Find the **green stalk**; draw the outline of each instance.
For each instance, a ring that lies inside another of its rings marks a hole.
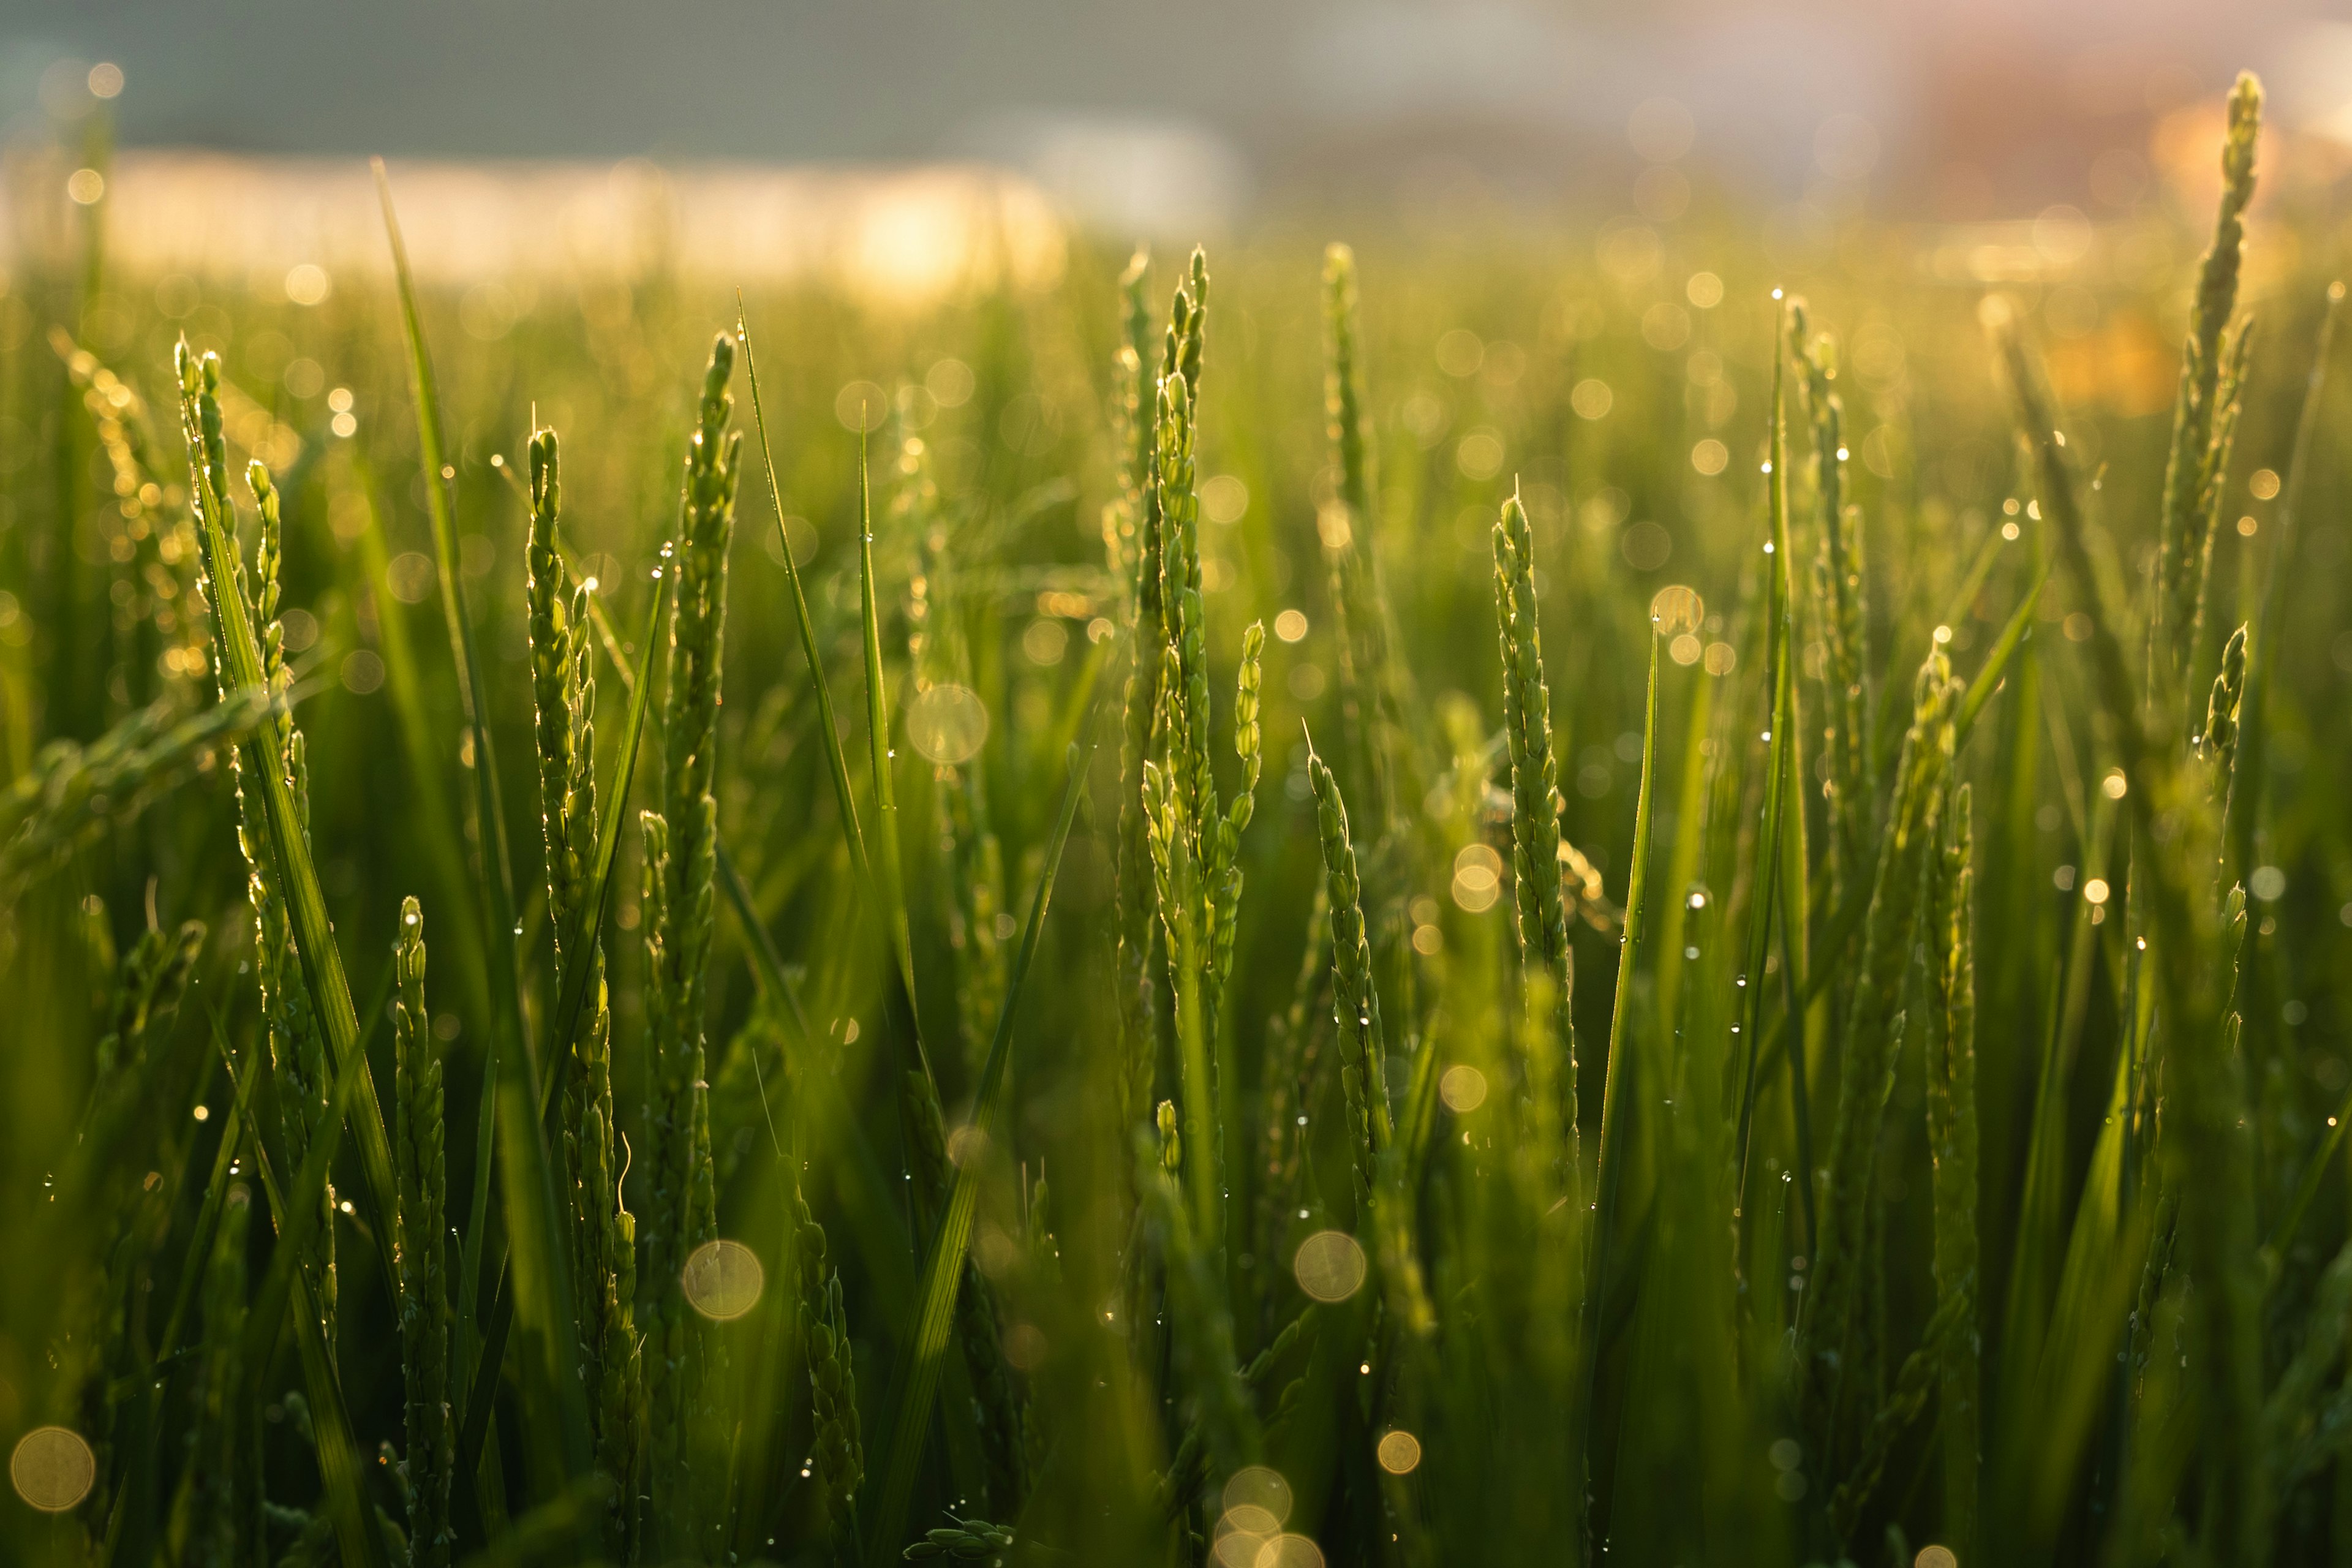
[[[1315,752],[1309,736],[1308,770],[1316,803],[1331,931],[1334,1021],[1340,1046],[1340,1077],[1354,1175],[1358,1226],[1365,1229],[1370,1217],[1380,1158],[1394,1135],[1386,1081],[1386,1051],[1361,902],[1361,885],[1344,800],[1330,769]]]
[[[2284,637],[2298,538],[2297,525],[2322,409],[2331,348],[2346,289],[2340,280],[2329,285],[2280,501],[2275,515],[2261,603],[2248,651],[2237,756],[2228,804],[2221,884],[2226,887],[2243,879],[2254,865],[2267,762],[2268,692]],[[2338,1116],[2334,1131],[2339,1136],[2345,1117]]]
[[[1966,1299],[1958,1321],[1939,1342],[1939,1395],[1944,1476],[1945,1542],[1973,1562],[1979,1529],[1982,1391],[1980,1316],[1976,1307],[1979,1272],[1978,1213],[1980,1204],[1976,1083],[1972,836],[1969,787],[1963,783],[1951,793],[1930,920],[1930,1016],[1927,1019],[1925,1071],[1934,1206],[1934,1275],[1940,1300]]]
[[[1595,1423],[1594,1398],[1601,1355],[1604,1307],[1609,1295],[1620,1195],[1622,1186],[1636,1068],[1636,1049],[1630,1037],[1633,993],[1646,931],[1647,879],[1652,842],[1661,637],[1654,624],[1650,638],[1642,765],[1636,805],[1636,818],[1602,1089],[1602,1110],[1597,1157],[1597,1203],[1590,1242],[1591,1258],[1585,1297],[1581,1417],[1588,1429],[1588,1453]]]
[[[2255,1440],[2263,1388],[2262,1275],[2256,1257],[2252,1160],[2240,1062],[2222,1041],[2221,947],[2214,903],[2200,893],[2210,865],[2194,846],[2207,829],[2206,805],[2193,796],[2180,742],[2158,746],[2142,728],[2141,705],[2090,556],[2071,472],[2042,390],[2042,381],[2005,301],[1995,299],[1985,312],[2024,435],[2035,456],[2042,513],[2050,521],[2077,599],[2089,614],[2091,669],[2123,774],[2137,847],[2147,847],[2134,867],[2134,898],[2145,883],[2160,1008],[2168,1024],[2160,1061],[2171,1086],[2160,1157],[2178,1193],[2184,1259],[2198,1285],[2189,1308],[2203,1351],[2191,1363],[2215,1463],[2212,1513],[2204,1522],[2209,1549],[2225,1560],[2255,1561],[2266,1552],[2273,1504]],[[2174,814],[2162,838],[2156,830],[2166,813]]]
[[[1839,1423],[1864,1389],[1848,1384],[1853,1348],[1861,1337],[1866,1262],[1865,1236],[1879,1139],[1894,1069],[1897,1016],[1927,882],[1954,743],[1951,716],[1960,695],[1941,649],[1933,649],[1915,682],[1914,718],[1895,774],[1895,794],[1879,858],[1846,1025],[1821,1228],[1800,1320],[1799,1346],[1813,1432],[1827,1451],[1841,1452]]]
[[[876,876],[856,809],[849,768],[799,569],[783,533],[784,510],[760,396],[756,367],[739,297],[738,339],[742,346],[756,427],[778,527],[796,626],[817,703],[818,728],[827,761],[842,828],[860,889],[862,904],[891,957],[891,981],[884,988],[885,1013],[907,1069],[932,1076],[913,1004],[914,981],[910,958],[898,940],[903,925],[895,928]],[[878,653],[878,630],[869,617],[867,633]],[[880,686],[869,681],[869,701]]]
[[[2226,477],[2215,465],[2214,432],[2223,370],[2223,338],[2236,306],[2243,241],[2242,215],[2253,194],[2255,155],[2263,94],[2252,76],[2242,73],[2228,100],[2228,128],[2221,154],[2222,192],[2212,240],[2200,264],[2182,368],[2159,515],[2158,590],[2150,624],[2151,673],[2168,689],[2180,681],[2195,651],[2187,640],[2203,589],[2215,491]]]
[[[877,881],[896,962],[906,975],[913,973],[894,786],[895,749],[891,743],[892,722],[882,660],[873,547],[873,519],[866,444],[859,442],[859,487],[860,518],[859,552],[861,613],[866,698],[866,721],[877,809],[876,837],[880,848]],[[908,984],[910,1006],[914,988]]]
[[[483,857],[479,890],[489,963],[492,1027],[485,1068],[481,1126],[495,1125],[506,1173],[500,1184],[519,1310],[534,1352],[533,1371],[552,1401],[557,1418],[551,1433],[534,1425],[534,1447],[547,1471],[568,1479],[585,1475],[593,1460],[585,1399],[577,1373],[577,1321],[551,1163],[539,1117],[536,1068],[525,1044],[514,895],[495,752],[482,703],[484,688],[474,630],[458,574],[453,468],[445,460],[437,386],[416,303],[414,282],[383,162],[372,163],[394,259],[439,579],[473,763],[472,827]],[[478,1145],[469,1231],[462,1256],[458,1313],[459,1369],[468,1364],[474,1346],[486,1193],[491,1161]]]
[[[1556,806],[1556,765],[1552,742],[1549,691],[1545,678],[1535,584],[1532,532],[1517,493],[1504,502],[1493,535],[1497,631],[1504,678],[1504,726],[1510,757],[1513,910],[1524,987],[1533,995],[1532,979],[1539,973],[1548,981],[1552,1013],[1548,1024],[1562,1058],[1560,1124],[1567,1139],[1570,1206],[1581,1207],[1578,1073],[1573,1011],[1574,966],[1559,867],[1560,835]]]
[[[395,952],[398,994],[394,1015],[399,1201],[396,1292],[406,1402],[404,1429],[411,1568],[445,1568],[452,1557],[449,1504],[455,1455],[450,1398],[442,1064],[435,1049],[424,990],[425,953],[417,900],[404,900]]]
[[[686,458],[667,649],[660,809],[644,813],[646,1056],[646,1155],[649,1193],[639,1218],[645,1239],[647,1427],[658,1541],[668,1550],[699,1550],[723,1506],[713,1488],[712,1457],[694,1445],[709,1436],[709,1401],[723,1374],[719,1345],[686,1302],[680,1279],[692,1251],[717,1236],[716,1192],[709,1144],[704,1017],[715,896],[717,718],[720,691],[729,548],[731,542],[740,437],[729,429],[734,342],[723,332],[714,340]]]
[[[293,1295],[292,1325],[309,1401],[319,1468],[332,1516],[335,1539],[346,1563],[364,1568],[394,1568],[380,1518],[365,1493],[364,1475],[333,1358],[326,1345],[318,1302],[304,1269],[290,1267],[281,1273],[273,1266],[273,1273]],[[309,1207],[292,1208],[277,1179],[250,1099],[240,1101],[252,1159],[274,1215],[291,1217],[297,1225]],[[266,1375],[269,1345],[257,1343],[253,1315],[264,1314],[268,1337],[274,1342],[278,1319],[286,1315],[282,1297],[276,1311],[268,1311],[266,1299],[249,1315],[241,1357],[249,1382],[241,1398],[250,1403],[260,1377]],[[215,1047],[235,1075],[217,1015],[213,1019]],[[388,1205],[384,1211],[388,1223],[397,1211]]]
[[[1788,668],[1793,635],[1793,606],[1790,604],[1787,540],[1785,352],[1776,352],[1769,458],[1768,564],[1765,678],[1770,694],[1764,810],[1751,883],[1748,955],[1744,973],[1738,976],[1740,1022],[1734,1030],[1745,1036],[1747,1066],[1735,1151],[1737,1161],[1734,1218],[1743,1237],[1747,1230],[1747,1195],[1755,1108],[1759,1093],[1766,963],[1774,918],[1780,912],[1790,748],[1792,743],[1792,681]],[[1787,1026],[1801,1032],[1787,1045],[1793,1065],[1802,1054],[1801,1015],[1792,1009]]]
[[[986,1061],[975,1092],[972,1118],[964,1135],[974,1152],[959,1161],[923,1267],[914,1332],[905,1346],[893,1381],[898,1392],[875,1539],[877,1552],[889,1552],[901,1535],[929,1427],[929,1418],[966,1262],[978,1197],[981,1154],[1002,1113],[1014,1019],[1036,952],[1051,893],[1084,787],[1091,747],[1072,749],[1064,799],[1045,855]]]
[[[345,1071],[360,1047],[356,1016],[299,813],[288,781],[286,759],[274,726],[261,725],[238,743],[244,776],[259,780],[267,852],[289,910],[289,927],[310,997],[313,998],[337,1074]],[[265,689],[261,651],[237,584],[241,575],[226,484],[216,401],[218,362],[210,355],[198,362],[183,348],[178,358],[184,429],[187,437],[199,532],[215,621],[216,656],[231,689]],[[362,1193],[391,1278],[390,1224],[397,1207],[389,1142],[372,1079],[361,1073],[355,1132],[364,1180]]]

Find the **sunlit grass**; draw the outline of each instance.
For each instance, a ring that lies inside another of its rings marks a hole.
[[[1,1563],[1152,1561],[1294,1568],[1319,1563],[2315,1561],[2345,1545],[2347,1058],[2344,487],[2320,217],[2273,217],[2300,261],[2238,266],[2255,98],[2238,98],[2222,214],[1927,234],[1861,224],[1795,261],[1729,209],[1456,240],[1378,227],[1328,251],[1287,237],[1120,264],[985,180],[865,189],[833,227],[754,263],[785,200],[751,175],[626,174],[698,217],[584,219],[583,174],[394,171],[410,255],[358,169],[271,176],[110,163],[74,221],[27,240],[0,297],[0,1182]],[[461,244],[489,190],[538,192],[500,217],[495,256]],[[289,263],[252,215],[318,234]]]

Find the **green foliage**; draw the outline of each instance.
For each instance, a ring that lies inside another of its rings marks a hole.
[[[1702,209],[1586,268],[1543,237],[1307,248],[1271,232],[1221,257],[1169,278],[1077,239],[1055,291],[984,284],[936,308],[782,290],[766,386],[691,261],[540,290],[507,336],[435,363],[426,342],[457,298],[408,273],[299,309],[209,279],[176,362],[148,279],[26,256],[0,331],[0,430],[56,434],[65,462],[0,462],[0,1442],[63,1426],[89,1445],[89,1495],[53,1521],[0,1496],[0,1563],[1307,1562],[1828,1563],[1941,1544],[1964,1563],[2325,1561],[2349,1517],[2347,882],[2340,426],[2308,192],[2250,218],[2259,92],[2231,95],[2220,213],[2193,293],[2170,431],[2103,335],[2166,309],[2158,282],[2104,259],[2164,254],[2158,214],[2117,220],[2065,291],[1988,307],[1993,353],[1902,237],[1858,221],[1832,257],[1773,256],[1813,304],[1777,297],[1736,213]],[[352,394],[344,405],[261,374],[279,337]],[[764,472],[746,489],[730,394],[740,360]],[[355,1006],[342,954],[391,952],[379,1000]],[[142,385],[178,400],[186,468],[157,440]],[[2077,281],[2103,312],[2095,341],[2057,302]],[[869,478],[867,398],[891,434]]]

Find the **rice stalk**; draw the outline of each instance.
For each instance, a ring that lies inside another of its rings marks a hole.
[[[1821,677],[1827,776],[1823,789],[1829,834],[1825,855],[1832,908],[1843,908],[1850,886],[1861,885],[1874,861],[1869,843],[1878,790],[1869,717],[1874,711],[1866,621],[1867,593],[1860,514],[1846,500],[1843,408],[1833,384],[1838,366],[1834,342],[1825,334],[1809,335],[1803,303],[1791,304],[1791,332],[1800,353],[1811,423],[1820,545],[1811,575],[1824,654]]]
[[[226,745],[232,747],[257,724],[280,716],[296,696],[290,688],[275,695],[261,689],[229,691],[210,707],[190,714],[183,699],[168,693],[128,716],[88,745],[65,739],[50,742],[0,795],[0,822],[14,822],[0,847],[0,909],[14,910],[34,882],[109,832],[123,830]]]
[[[259,1423],[243,1394],[247,1381],[240,1357],[247,1303],[247,1245],[251,1204],[246,1185],[229,1187],[210,1247],[191,1257],[202,1266],[190,1271],[202,1279],[203,1336],[197,1347],[192,1417],[184,1436],[185,1461],[165,1541],[175,1560],[195,1568],[237,1568],[265,1551]]]
[[[837,1271],[826,1263],[826,1238],[795,1184],[794,1196],[798,1217],[795,1260],[802,1289],[798,1327],[811,1383],[813,1439],[812,1462],[818,1490],[818,1510],[827,1529],[855,1531],[855,1505],[864,1475],[864,1451],[858,1415],[853,1352]]]
[[[1314,752],[1309,739],[1308,768],[1317,810],[1330,931],[1334,1022],[1339,1045],[1340,1078],[1360,1228],[1370,1219],[1380,1156],[1393,1138],[1391,1112],[1386,1080],[1386,1049],[1360,898],[1361,887],[1344,799],[1328,765]]]
[[[1921,666],[1914,686],[1914,717],[1894,779],[1895,795],[1880,851],[1847,1020],[1818,1237],[1799,1324],[1799,1345],[1809,1426],[1826,1453],[1851,1454],[1841,1424],[1862,1391],[1854,1352],[1864,1336],[1865,1232],[1880,1134],[1893,1077],[1903,985],[1937,854],[1941,809],[1953,753],[1953,716],[1961,693],[1942,651],[1934,648]]]
[[[1046,849],[988,1058],[976,1089],[971,1121],[961,1132],[968,1153],[956,1165],[951,1185],[940,1197],[938,1220],[925,1258],[911,1337],[902,1348],[900,1367],[892,1380],[897,1394],[884,1486],[876,1519],[877,1542],[895,1541],[906,1518],[958,1295],[980,1288],[968,1273],[969,1248],[978,1197],[979,1152],[985,1150],[1003,1108],[1015,1015],[1040,941],[1049,900],[1083,788],[1089,752],[1074,747],[1068,758],[1068,780],[1057,820]],[[1001,1355],[1001,1345],[991,1344],[988,1352]]]
[[[553,1037],[559,1054],[543,1091],[559,1094],[560,1190],[566,1197],[583,1376],[590,1391],[598,1464],[624,1498],[635,1468],[635,1224],[619,1194],[610,1052],[611,1024],[600,931],[609,866],[600,855],[593,717],[596,695],[590,587],[580,583],[567,599],[560,532],[560,446],[554,430],[540,430],[530,441],[529,622],[549,919],[555,934],[560,1012],[568,1002],[562,981],[577,968],[568,1033]]]
[[[2193,638],[2204,595],[2219,490],[2226,476],[2228,429],[2234,422],[2236,374],[2224,374],[2232,358],[2224,342],[2237,302],[2243,243],[2243,213],[2252,195],[2263,92],[2252,76],[2242,72],[2228,100],[2228,126],[2221,158],[2221,193],[2212,239],[2199,267],[2165,476],[2158,533],[2158,591],[2150,619],[2151,676],[2168,689],[2177,687],[2196,652]]]
[[[400,1200],[395,1253],[400,1270],[396,1282],[404,1384],[406,1391],[405,1467],[411,1568],[442,1568],[452,1560],[454,1541],[448,1520],[455,1451],[450,1382],[442,1064],[435,1047],[424,988],[426,958],[419,905],[413,897],[403,903],[394,960],[398,988],[393,1018],[396,1090],[395,1149]]]
[[[1567,1190],[1570,1209],[1581,1209],[1577,1047],[1573,1014],[1574,964],[1559,869],[1561,841],[1558,815],[1549,690],[1545,679],[1534,578],[1533,540],[1524,508],[1516,494],[1504,503],[1493,533],[1497,628],[1504,679],[1504,725],[1510,762],[1513,911],[1524,993],[1533,994],[1532,976],[1542,974],[1552,1011],[1545,1025],[1560,1057],[1559,1124],[1567,1142]]]
[[[729,429],[734,342],[722,333],[714,340],[686,460],[667,655],[660,805],[645,814],[646,1016],[646,1197],[642,1211],[648,1460],[658,1512],[657,1536],[682,1548],[719,1526],[710,1459],[692,1450],[690,1440],[725,1374],[722,1350],[686,1303],[680,1281],[688,1254],[717,1236],[705,1068],[706,971],[712,934],[715,893],[717,721],[727,582],[740,437]]]
[[[456,467],[446,461],[438,386],[386,171],[380,157],[371,162],[392,258],[440,590],[474,783],[467,829],[479,856],[477,875],[491,1014],[467,1226],[462,1235],[455,1339],[459,1396],[488,1413],[487,1393],[464,1381],[478,1359],[494,1371],[488,1336],[476,1317],[495,1144],[516,1314],[523,1325],[530,1373],[553,1405],[556,1420],[524,1432],[541,1473],[568,1480],[586,1475],[594,1461],[585,1389],[579,1374],[575,1294],[542,1116],[536,1063],[526,1043],[513,876],[474,621],[460,584],[454,492]]]
[[[1934,1275],[1940,1300],[1967,1299],[1937,1348],[1946,1542],[1957,1552],[1973,1553],[1978,1536],[1982,1389],[1979,1317],[1974,1302],[1979,1275],[1979,1140],[1976,1088],[1973,845],[1969,786],[1962,783],[1953,792],[1943,818],[1943,839],[1928,915],[1930,989],[1923,1035],[1928,1135],[1933,1162]]]
[[[1355,259],[1349,247],[1333,243],[1324,252],[1325,424],[1334,496],[1316,521],[1329,568],[1332,602],[1339,617],[1339,679],[1342,713],[1355,770],[1367,794],[1365,807],[1383,840],[1394,831],[1414,789],[1408,715],[1413,710],[1410,676],[1394,656],[1395,633],[1382,582],[1375,536],[1375,484],[1366,437]]]
[[[2157,742],[2142,731],[2138,700],[2090,554],[2070,470],[2042,391],[2043,383],[2005,301],[1994,300],[1985,311],[2024,436],[2035,457],[2041,499],[2078,600],[2088,607],[2092,673],[2125,778],[2136,843],[2150,846],[2145,862],[2149,934],[2162,1011],[2171,1021],[2160,1058],[2171,1110],[2158,1152],[2168,1183],[2179,1184],[2184,1263],[2197,1283],[2190,1311],[2203,1352],[2193,1367],[2208,1439],[2224,1468],[2215,1478],[2213,1511],[2201,1524],[2210,1549],[2248,1561],[2259,1554],[2271,1525],[2271,1501],[2256,1441],[2263,1361],[2251,1148],[2240,1064],[2223,1044],[2215,909],[2200,887],[2214,826],[2203,802],[2189,795],[2182,744]],[[2233,102],[2233,129],[2242,122],[2250,155],[2252,88],[2243,80]],[[2165,835],[2156,834],[2159,816],[2168,814]]]

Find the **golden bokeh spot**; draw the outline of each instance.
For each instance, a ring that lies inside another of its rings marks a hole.
[[[1484,843],[1473,843],[1461,849],[1456,855],[1451,891],[1456,905],[1475,914],[1492,907],[1500,896],[1502,861],[1496,851]]]
[[[1363,1284],[1368,1268],[1363,1248],[1351,1236],[1340,1231],[1324,1230],[1307,1237],[1294,1256],[1294,1273],[1302,1290],[1313,1300],[1328,1303],[1342,1301],[1352,1296]]]
[[[1658,633],[1670,637],[1696,631],[1704,620],[1705,611],[1702,598],[1696,590],[1686,585],[1675,584],[1660,589],[1651,602],[1651,617]]]
[[[10,1478],[20,1497],[35,1510],[60,1513],[75,1507],[88,1495],[95,1480],[95,1458],[89,1445],[77,1433],[63,1426],[42,1426],[28,1433],[15,1446],[10,1461]]]
[[[1399,1475],[1410,1474],[1421,1462],[1423,1448],[1418,1438],[1409,1431],[1395,1429],[1384,1435],[1377,1445],[1376,1457],[1381,1467],[1389,1473]]]
[[[1213,1557],[1220,1568],[1253,1568],[1268,1538],[1261,1534],[1230,1527],[1230,1518],[1220,1522],[1220,1531],[1213,1551]]]
[[[960,765],[978,754],[989,731],[989,717],[982,700],[970,689],[951,683],[941,683],[926,689],[916,696],[907,713],[908,742],[928,761],[942,766]]]
[[[1263,1510],[1272,1521],[1265,1532],[1276,1531],[1288,1518],[1293,1505],[1293,1493],[1288,1482],[1279,1472],[1265,1466],[1250,1466],[1235,1471],[1225,1483],[1220,1500],[1229,1515],[1246,1508]]]
[[[1485,1076],[1477,1068],[1465,1064],[1458,1064],[1446,1069],[1440,1079],[1439,1092],[1447,1107],[1458,1114],[1470,1112],[1482,1105],[1487,1094],[1487,1083]]]
[[[1914,1568],[1958,1568],[1958,1557],[1949,1548],[1941,1544],[1929,1544],[1919,1551],[1915,1559]]]
[[[1267,1541],[1260,1547],[1253,1568],[1324,1568],[1325,1556],[1312,1539],[1304,1535],[1286,1533]]]
[[[719,1239],[705,1244],[691,1254],[682,1272],[681,1286],[688,1301],[706,1317],[722,1321],[742,1317],[758,1303],[764,1287],[764,1271],[757,1257],[747,1247],[733,1240]]]

